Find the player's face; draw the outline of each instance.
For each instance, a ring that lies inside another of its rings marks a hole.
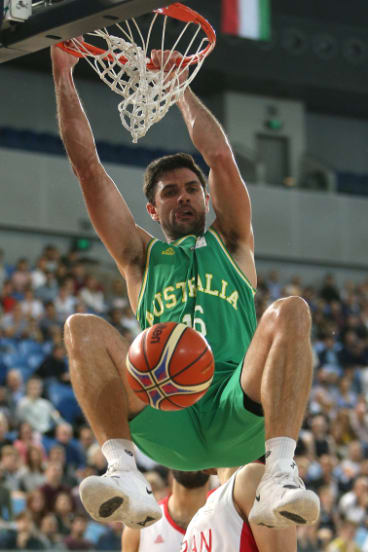
[[[204,233],[205,225],[205,219],[208,209],[209,195],[205,193],[200,181],[195,173],[186,168],[179,168],[164,174],[157,183],[155,193],[155,202],[147,204],[147,209],[153,220],[159,222],[166,237],[171,241],[175,240],[183,236],[190,234],[200,235]]]
[[[186,471],[172,470],[173,478],[179,483],[186,488],[191,489],[199,488],[205,485],[209,479],[209,475],[201,471]]]

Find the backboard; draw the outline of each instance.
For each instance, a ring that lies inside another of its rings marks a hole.
[[[10,6],[14,0],[0,0],[0,63],[23,56],[30,53],[38,51],[61,41],[67,40],[84,33],[93,31],[114,22],[142,15],[160,7],[172,4],[175,0],[17,0],[15,7],[27,6],[31,12],[31,16],[24,21],[6,21],[4,15],[6,6]]]

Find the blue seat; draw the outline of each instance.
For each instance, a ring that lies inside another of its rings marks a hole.
[[[69,385],[56,382],[51,382],[48,387],[48,393],[49,399],[60,413],[63,418],[70,423],[74,422],[76,418],[82,415],[82,412],[78,404],[73,391]]]
[[[25,339],[20,341],[17,347],[19,353],[24,356],[28,356],[33,354],[42,353],[43,349],[43,344],[36,341],[32,339]]]
[[[28,366],[27,359],[24,355],[22,355],[17,352],[13,353],[5,353],[2,357],[2,361],[8,370],[16,368],[21,369],[22,367],[26,367]]]

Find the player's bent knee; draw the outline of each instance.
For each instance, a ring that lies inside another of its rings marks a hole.
[[[302,298],[298,296],[292,296],[280,299],[275,304],[275,308],[277,311],[277,326],[280,328],[286,325],[289,329],[303,333],[309,332],[311,327],[311,316],[310,309],[306,301]]]
[[[104,320],[97,316],[92,314],[86,314],[76,313],[78,314],[73,314],[68,317],[64,325],[64,339],[67,346],[72,346],[77,341],[82,338],[84,339],[94,338],[96,334],[101,332],[101,325],[106,324]]]

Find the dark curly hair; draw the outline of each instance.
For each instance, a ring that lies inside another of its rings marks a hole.
[[[175,154],[169,155],[157,159],[151,162],[145,170],[143,190],[148,202],[154,203],[155,189],[157,183],[162,175],[167,172],[180,168],[187,168],[194,172],[198,178],[205,191],[206,189],[207,181],[203,172],[191,155],[184,153],[179,153]]]

